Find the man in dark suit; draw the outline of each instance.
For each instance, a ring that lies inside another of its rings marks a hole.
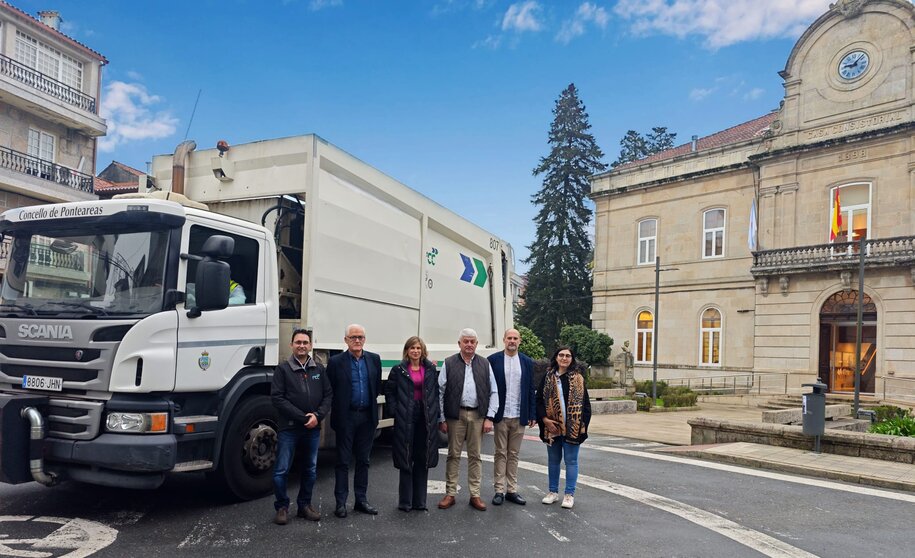
[[[354,510],[373,515],[379,512],[368,503],[366,495],[367,490],[369,462],[375,431],[379,420],[377,402],[381,384],[381,362],[378,354],[364,351],[365,331],[361,325],[353,324],[346,327],[344,340],[349,350],[330,358],[327,367],[327,373],[333,388],[333,401],[331,415],[331,425],[336,435],[335,497],[336,501],[335,515],[340,518],[346,518],[349,488],[348,477],[350,465],[354,460],[354,487],[355,499]]]
[[[523,506],[527,501],[517,492],[517,474],[520,446],[523,439],[525,428],[535,425],[536,413],[535,389],[533,380],[534,364],[532,359],[519,351],[521,339],[520,333],[514,329],[510,329],[505,332],[503,339],[504,351],[495,353],[488,357],[497,384],[499,403],[498,410],[494,418],[494,496],[491,502],[495,505],[500,505],[506,500]]]

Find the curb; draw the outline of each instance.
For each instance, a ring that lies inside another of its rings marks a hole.
[[[683,455],[700,459],[775,471],[840,481],[849,483],[910,492],[915,492],[915,482],[908,482],[831,470],[819,469],[779,462],[713,453],[698,449],[697,450],[683,449],[676,452],[679,455]]]

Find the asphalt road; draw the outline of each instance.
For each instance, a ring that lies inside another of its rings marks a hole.
[[[520,481],[528,506],[507,503],[480,513],[468,506],[466,490],[462,488],[457,505],[447,511],[434,508],[444,489],[444,459],[430,475],[429,512],[402,512],[396,509],[397,471],[391,466],[390,449],[379,444],[373,453],[368,500],[382,512],[376,517],[353,513],[343,520],[333,517],[333,462],[331,453],[321,455],[314,503],[325,516],[317,523],[294,519],[285,527],[272,525],[272,497],[241,503],[229,502],[198,474],[176,475],[157,491],[128,491],[69,483],[50,489],[32,483],[18,486],[0,485],[0,557],[36,558],[98,556],[397,556],[427,555],[468,556],[620,556],[663,557],[806,556],[839,557],[911,556],[911,518],[915,509],[915,496],[680,458],[659,452],[663,445],[595,435],[582,450],[578,493],[573,511],[539,503],[546,489],[546,450],[538,440],[523,443]],[[484,463],[484,500],[492,498],[490,461]],[[484,437],[484,455],[491,456],[492,437]],[[461,478],[465,482],[466,468],[462,463]],[[291,482],[293,500],[297,485]]]

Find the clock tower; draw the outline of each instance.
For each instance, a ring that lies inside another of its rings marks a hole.
[[[913,120],[913,66],[912,49],[915,45],[915,12],[911,2],[904,0],[840,0],[810,26],[797,42],[780,76],[784,79],[785,97],[772,130],[775,136],[770,146],[775,149],[806,144],[815,144],[865,132],[888,128]]]

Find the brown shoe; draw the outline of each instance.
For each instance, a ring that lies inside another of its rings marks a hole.
[[[439,502],[438,507],[440,509],[447,509],[451,507],[455,504],[455,497],[451,495],[447,495]]]
[[[284,507],[278,509],[275,516],[274,520],[273,520],[275,524],[280,525],[286,525],[288,522],[288,509]]]
[[[319,521],[321,518],[321,514],[310,505],[307,506],[298,508],[297,515],[298,517],[303,518],[310,521]]]
[[[488,508],[479,496],[475,496],[470,498],[469,504],[474,508],[480,511],[484,511]]]

